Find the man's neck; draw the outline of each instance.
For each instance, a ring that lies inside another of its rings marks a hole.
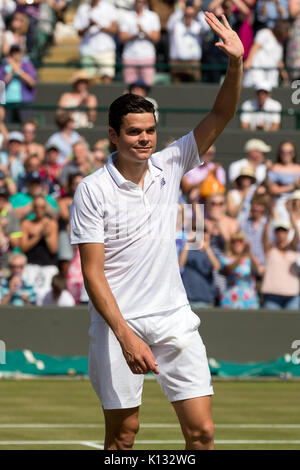
[[[117,155],[113,162],[115,166],[125,179],[131,181],[139,186],[143,188],[144,179],[148,169],[148,160],[144,161],[140,163],[132,162],[124,162],[119,160]]]

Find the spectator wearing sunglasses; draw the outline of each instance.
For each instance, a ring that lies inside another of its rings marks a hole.
[[[1,279],[0,300],[0,304],[5,305],[24,306],[36,304],[36,294],[33,286],[26,281],[23,277],[23,272],[27,262],[27,259],[25,255],[20,253],[14,253],[10,255],[9,259],[10,277]]]

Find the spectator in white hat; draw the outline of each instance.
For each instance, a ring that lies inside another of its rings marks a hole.
[[[272,91],[272,87],[270,83],[265,81],[256,84],[255,89],[256,93],[255,97],[246,101],[242,105],[242,112],[240,116],[241,126],[243,130],[253,130],[276,131],[280,128],[282,107],[280,102],[275,100],[271,97]]]
[[[227,211],[228,215],[237,219],[240,224],[243,220],[247,218],[250,212],[251,200],[257,187],[256,183],[255,170],[253,166],[248,165],[242,168],[239,175],[235,181],[236,188],[229,190],[227,194]]]
[[[229,169],[229,179],[231,183],[234,187],[234,183],[240,174],[242,168],[246,166],[252,166],[255,170],[255,176],[257,184],[262,184],[266,177],[267,167],[265,161],[265,154],[270,152],[272,150],[272,146],[267,145],[263,140],[254,138],[247,141],[244,148],[244,152],[246,153],[246,157],[230,164]]]

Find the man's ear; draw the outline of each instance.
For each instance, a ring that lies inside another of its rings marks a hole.
[[[111,127],[109,127],[108,132],[110,141],[114,144],[118,143],[117,142],[117,140],[118,136],[116,130]]]

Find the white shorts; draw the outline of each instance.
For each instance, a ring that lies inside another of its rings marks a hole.
[[[158,365],[159,374],[155,376],[161,387],[164,394],[170,402],[214,394],[206,353],[206,349],[198,332],[200,321],[199,317],[187,305],[178,309],[128,320],[127,322],[134,332],[150,346]],[[144,379],[144,375],[133,374],[126,362],[119,343],[111,329],[101,317],[99,321],[92,323],[89,330],[90,341],[89,354],[89,376],[93,387],[101,402],[104,409],[114,409],[131,408],[140,406]]]

